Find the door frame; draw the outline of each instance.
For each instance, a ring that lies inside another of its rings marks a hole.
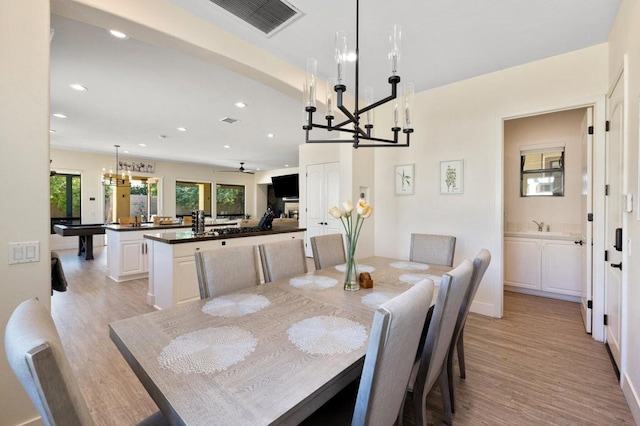
[[[605,181],[604,154],[605,146],[606,94],[587,97],[580,99],[517,112],[509,111],[498,115],[497,122],[497,131],[500,147],[496,150],[498,157],[495,162],[500,165],[497,171],[497,187],[495,225],[501,232],[501,237],[499,258],[504,258],[504,130],[504,122],[508,120],[581,108],[593,107],[594,134],[593,139],[594,148],[593,181],[593,247],[594,259],[598,259],[597,253],[604,253],[605,224],[604,219],[604,187]],[[598,341],[604,341],[604,276],[605,270],[603,261],[594,261],[592,273],[593,284],[592,303],[593,308],[592,337]],[[499,317],[503,316],[504,273],[503,268],[499,272],[499,294],[496,298]]]

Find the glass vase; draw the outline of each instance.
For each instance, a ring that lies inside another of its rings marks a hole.
[[[347,242],[347,255],[345,269],[344,290],[349,291],[356,291],[360,290],[359,282],[359,278],[356,270],[355,255],[355,245],[350,242]]]

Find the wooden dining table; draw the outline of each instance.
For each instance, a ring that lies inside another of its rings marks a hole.
[[[326,268],[298,276],[247,288],[213,298],[189,302],[166,309],[119,321],[110,324],[110,337],[167,419],[170,424],[211,425],[248,425],[297,424],[313,412],[361,374],[373,315],[378,306],[424,278],[432,278],[437,286],[442,275],[452,269],[444,266],[428,265],[381,257],[370,257],[358,261],[358,272],[369,272],[374,282],[373,288],[356,291],[343,291],[344,265]]]

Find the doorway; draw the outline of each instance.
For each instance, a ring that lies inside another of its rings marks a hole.
[[[592,299],[592,223],[588,219],[593,211],[593,125],[594,107],[581,106],[575,108],[531,114],[503,120],[504,156],[503,216],[504,220],[504,290],[580,303],[584,301],[585,311],[583,315],[586,331],[591,333]]]

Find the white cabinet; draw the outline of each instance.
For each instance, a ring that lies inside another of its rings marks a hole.
[[[256,247],[260,244],[291,239],[304,239],[304,231],[299,231],[256,236],[189,242],[172,244],[154,240],[146,240],[149,244],[150,256],[149,290],[147,296],[147,303],[161,309],[166,308],[200,298],[194,254],[195,250],[205,250],[228,247],[252,245],[255,249],[257,262],[255,266],[260,272],[262,279],[262,272]]]
[[[148,244],[143,235],[150,231],[115,231],[107,229],[107,261],[108,265],[109,277],[115,281],[119,282],[146,277],[148,274]]]
[[[341,208],[340,193],[340,171],[339,162],[333,162],[329,163],[317,164],[307,166],[306,174],[307,186],[306,237],[305,244],[307,256],[312,257],[310,238],[315,236],[342,232],[342,226],[339,219],[334,218],[327,213],[331,207],[336,206]]]
[[[579,297],[581,293],[582,250],[583,246],[575,244],[573,240],[549,240],[507,237],[504,240],[504,284],[513,288],[527,289],[531,293],[543,295],[548,293]]]

